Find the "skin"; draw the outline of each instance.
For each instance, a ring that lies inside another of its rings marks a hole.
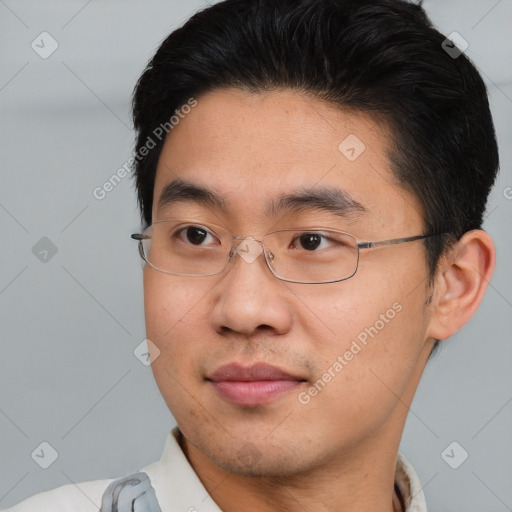
[[[494,266],[494,246],[485,231],[469,231],[440,262],[433,286],[429,286],[425,251],[422,240],[361,252],[358,272],[349,280],[316,286],[276,280],[260,256],[252,265],[237,256],[221,276],[187,277],[162,274],[146,264],[144,278],[147,335],[161,352],[152,365],[156,382],[183,435],[181,446],[209,493],[223,511],[363,511],[388,512],[400,510],[393,488],[396,457],[407,414],[435,339],[446,339],[463,325],[477,309]],[[265,217],[264,206],[269,197],[303,186],[332,185],[343,189],[368,210],[364,215],[341,218],[319,210],[307,213],[317,224],[347,231],[362,241],[388,239],[423,234],[420,201],[397,184],[389,167],[387,127],[361,113],[347,112],[289,89],[256,94],[236,89],[221,89],[199,97],[197,106],[168,135],[157,170],[154,194],[153,220],[163,216],[156,205],[164,186],[179,177],[211,188],[224,196],[230,209],[223,211],[186,203],[175,207],[181,215],[229,227],[234,234],[259,238],[291,218]],[[222,365],[234,361],[245,365],[267,362],[307,380],[268,404],[244,408],[226,401],[205,377]],[[299,402],[297,393],[307,391],[351,346],[352,341],[397,302],[402,309],[307,405]],[[352,163],[337,148],[349,134],[355,134],[367,149]],[[299,225],[305,214],[298,214],[292,222]]]

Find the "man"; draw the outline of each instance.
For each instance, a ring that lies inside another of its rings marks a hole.
[[[491,239],[481,228],[486,201],[498,168],[497,147],[484,84],[470,61],[430,25],[422,7],[398,0],[227,0],[199,12],[162,44],[136,86],[133,115],[138,135],[134,164],[138,194],[145,230],[134,236],[145,261],[144,280],[147,337],[156,382],[178,425],[170,434],[161,461],[123,478],[66,486],[32,497],[11,511],[115,511],[326,511],[423,512],[427,508],[415,469],[398,450],[408,410],[427,362],[434,348],[464,325],[478,308],[494,268],[495,250]]]

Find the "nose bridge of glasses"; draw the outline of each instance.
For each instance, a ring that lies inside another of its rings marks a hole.
[[[233,239],[234,247],[234,253],[238,254],[245,262],[250,264],[254,262],[264,251],[263,245],[261,241],[257,240],[253,237],[238,237]]]

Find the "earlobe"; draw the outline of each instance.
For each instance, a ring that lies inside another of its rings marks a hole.
[[[432,311],[427,332],[428,337],[441,340],[448,338],[469,321],[478,308],[494,271],[495,263],[495,249],[492,239],[484,230],[473,230],[464,234],[458,242],[444,255],[439,263],[434,285],[434,299],[432,303]]]

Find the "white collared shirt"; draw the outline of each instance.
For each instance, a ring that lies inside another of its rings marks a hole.
[[[177,440],[179,432],[176,427],[169,432],[161,459],[140,470],[148,475],[157,497],[162,512],[222,512],[210,496],[186,458]],[[108,485],[116,479],[104,479],[70,484],[37,494],[17,504],[5,512],[97,512],[101,507],[102,497]],[[427,512],[425,500],[419,479],[410,463],[399,453],[397,459],[395,482],[403,496],[407,512]]]

